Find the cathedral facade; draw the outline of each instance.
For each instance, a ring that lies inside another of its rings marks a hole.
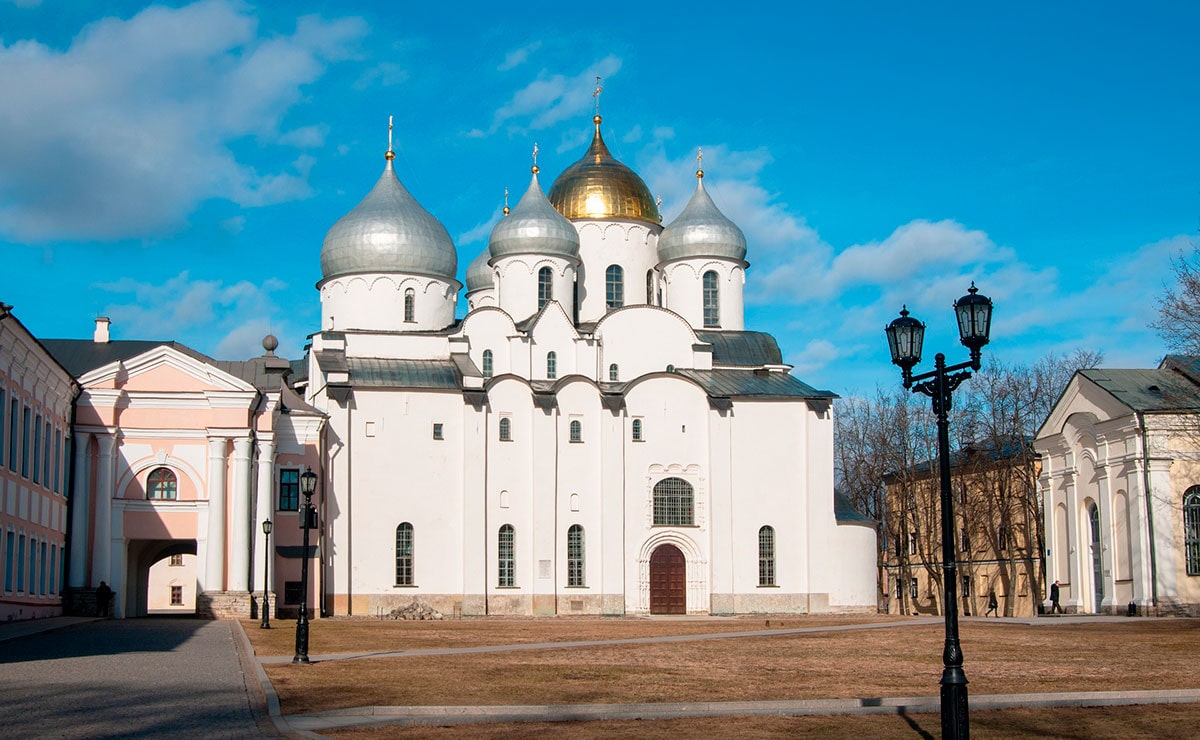
[[[71,510],[60,522],[68,546],[67,607],[82,612],[101,580],[113,588],[116,617],[189,607],[213,615],[255,613],[266,591],[272,612],[294,615],[302,600],[320,615],[377,615],[418,604],[461,615],[573,615],[790,613],[872,611],[876,608],[876,527],[833,494],[833,395],[793,378],[773,336],[744,328],[747,243],[742,230],[722,214],[705,189],[701,170],[687,208],[665,228],[646,183],[605,148],[598,115],[589,150],[543,191],[535,164],[528,189],[458,281],[458,253],[444,226],[409,194],[395,174],[390,147],[382,175],[360,204],[330,227],[320,250],[321,325],[300,360],[277,358],[273,336],[264,340],[265,355],[240,362],[217,361],[176,343],[111,340],[105,319],[91,340],[44,340],[45,346],[78,385],[69,437]],[[301,541],[302,479],[310,469],[315,475],[316,528],[308,549]],[[302,595],[300,571],[310,563],[309,592]]]

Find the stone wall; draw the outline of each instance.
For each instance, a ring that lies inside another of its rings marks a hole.
[[[252,597],[250,593],[245,591],[227,591],[223,592],[202,592],[196,596],[196,617],[201,618],[215,619],[228,618],[251,618],[251,609]]]

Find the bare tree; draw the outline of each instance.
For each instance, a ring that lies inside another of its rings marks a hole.
[[[1158,317],[1150,326],[1156,329],[1167,346],[1177,353],[1189,355],[1200,355],[1200,244],[1196,244],[1190,254],[1179,254],[1172,259],[1171,270],[1176,283],[1164,289],[1158,300]]]

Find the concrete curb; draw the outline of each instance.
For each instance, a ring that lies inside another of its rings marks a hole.
[[[938,713],[941,699],[937,696],[907,697],[747,702],[709,702],[503,706],[426,706],[422,707],[374,706],[289,716],[287,721],[293,729],[309,732],[339,728],[386,725],[407,726],[477,724],[487,723],[673,719],[687,717],[853,715]],[[1068,692],[1045,694],[982,695],[970,698],[973,710],[1016,708],[1088,707],[1200,702],[1200,689],[1159,691]]]
[[[265,696],[268,715],[275,728],[282,736],[289,737],[321,738],[321,736],[303,729],[292,726],[290,720],[281,713],[279,697],[264,670],[262,661],[256,658],[252,645],[239,620],[230,620],[234,624],[241,641],[244,652],[252,665],[261,690]]]

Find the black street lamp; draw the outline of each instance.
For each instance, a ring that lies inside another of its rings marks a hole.
[[[989,342],[992,300],[979,294],[973,282],[968,293],[954,304],[962,344],[970,350],[970,361],[946,367],[944,354],[936,354],[934,371],[912,376],[912,369],[920,362],[925,324],[910,316],[905,306],[886,330],[893,363],[902,369],[904,388],[929,396],[937,419],[945,617],[944,669],[941,681],[941,721],[943,738],[965,739],[969,737],[968,694],[958,630],[956,562],[954,548],[954,517],[949,455],[948,414],[951,408],[952,392],[975,371],[980,369],[981,348]]]
[[[273,528],[272,521],[268,519],[262,522],[262,530],[264,534],[264,570],[263,597],[261,607],[262,612],[261,629],[270,629],[269,612],[269,599],[268,590],[270,559],[270,555],[269,538]]]
[[[308,590],[309,530],[315,526],[316,513],[311,504],[311,500],[316,488],[318,477],[308,466],[305,473],[300,475],[300,488],[305,500],[302,511],[301,526],[303,530],[303,545],[301,565],[301,587],[299,613],[297,621],[294,663],[309,663],[308,651],[309,625],[307,602]]]

